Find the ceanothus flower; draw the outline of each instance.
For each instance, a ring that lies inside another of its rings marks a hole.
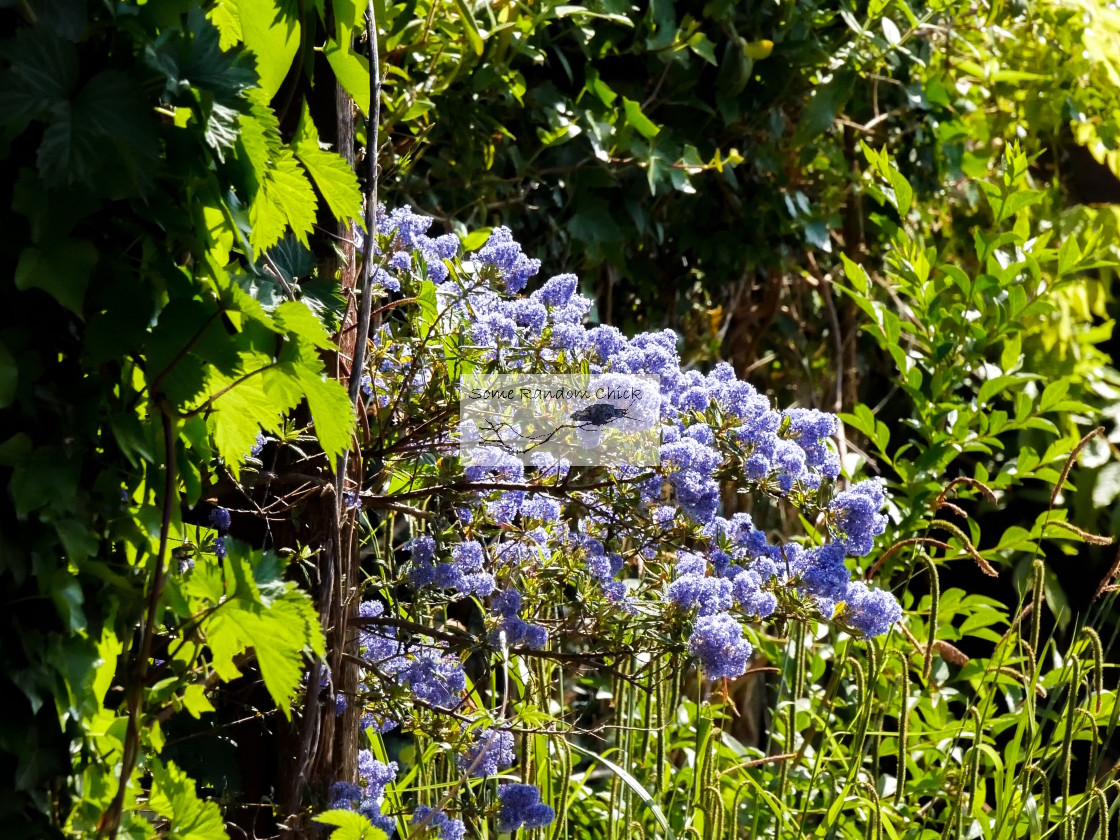
[[[460,771],[475,777],[485,777],[495,775],[501,770],[510,767],[514,760],[514,738],[512,733],[504,730],[484,728],[475,732],[475,741],[456,759]]]
[[[843,545],[850,556],[865,556],[873,549],[874,538],[885,533],[888,518],[880,513],[885,503],[884,491],[881,483],[874,479],[863,481],[837,495],[828,508],[835,518],[835,526],[843,535]]]
[[[228,509],[218,506],[210,510],[209,518],[209,522],[212,527],[220,531],[225,531],[229,529],[231,524],[231,517]]]
[[[395,779],[398,767],[395,761],[387,765],[375,760],[369,750],[360,750],[358,754],[358,768],[359,784],[354,784],[343,780],[335,782],[329,790],[329,808],[334,809],[356,810],[368,819],[372,824],[386,832],[390,837],[395,831],[395,820],[381,813],[381,805],[387,785]]]
[[[505,282],[507,292],[513,294],[522,290],[525,286],[528,278],[536,274],[540,267],[540,260],[527,258],[522,252],[520,244],[513,240],[512,234],[507,227],[501,226],[493,229],[486,243],[476,254],[479,263],[496,267]]]
[[[504,644],[508,646],[524,645],[531,649],[541,649],[547,644],[548,636],[546,628],[525,621],[517,615],[521,604],[521,596],[515,589],[496,592],[491,606],[501,619],[497,627],[491,634],[492,644]]]
[[[700,660],[706,679],[735,678],[745,673],[754,648],[743,636],[742,628],[736,620],[726,613],[697,617],[689,643],[690,653]]]
[[[578,277],[574,274],[566,273],[552,277],[544,283],[542,287],[530,295],[530,299],[538,302],[550,308],[563,307],[568,304],[578,285]]]
[[[882,589],[871,589],[861,581],[854,581],[848,586],[843,599],[845,606],[842,618],[869,637],[882,635],[888,632],[893,624],[902,617],[902,609],[892,594]]]
[[[418,831],[435,832],[441,840],[463,840],[466,830],[464,823],[460,820],[449,817],[441,811],[435,810],[427,806],[420,805],[416,808],[410,822],[410,836],[419,837]]]
[[[498,794],[501,805],[499,813],[499,830],[503,832],[513,832],[520,828],[530,829],[544,827],[550,824],[555,818],[554,810],[546,804],[540,802],[540,792],[536,786],[525,784],[507,784],[499,787]]]

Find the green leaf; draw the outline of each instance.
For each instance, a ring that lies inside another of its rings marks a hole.
[[[254,54],[260,86],[269,100],[276,95],[289,71],[300,45],[300,25],[298,11],[292,3],[264,0],[238,0],[237,7],[244,44]]]
[[[356,220],[364,228],[360,187],[356,174],[347,162],[340,155],[320,148],[318,134],[312,121],[305,101],[300,121],[297,127],[293,147],[296,156],[306,169],[335,218],[341,221]]]
[[[18,383],[19,372],[17,362],[5,343],[0,339],[0,408],[6,408],[11,405],[14,399]]]
[[[192,683],[186,687],[182,698],[183,706],[193,718],[200,719],[202,713],[215,711],[215,708],[206,696],[204,686],[198,683]]]
[[[223,563],[224,575],[219,575],[213,568],[198,569],[184,589],[189,593],[213,604],[221,603],[221,608],[213,610],[201,626],[212,655],[213,667],[224,680],[232,679],[240,674],[233,658],[249,648],[253,648],[266,689],[285,716],[290,717],[290,706],[302,680],[304,650],[308,648],[317,655],[324,654],[324,642],[316,611],[308,595],[293,584],[279,579],[280,564],[261,563],[266,558],[256,554],[263,573],[259,578],[241,554],[243,549],[237,542],[229,541],[230,554]],[[233,589],[232,597],[225,595],[228,589]]]
[[[343,47],[334,41],[329,41],[324,50],[324,54],[336,78],[364,115],[369,116],[371,112],[371,74],[368,60],[358,55],[348,46]]]
[[[826,84],[816,87],[806,104],[794,138],[795,143],[800,144],[815,138],[830,128],[854,91],[857,75],[849,70],[838,70]]]
[[[336,349],[322,324],[308,306],[301,302],[293,301],[287,301],[277,306],[273,314],[274,320],[278,326],[287,332],[292,333],[316,347],[326,350]]]
[[[252,247],[259,252],[265,250],[278,242],[289,227],[301,244],[308,245],[307,235],[312,230],[316,215],[316,197],[304,171],[292,153],[284,149],[276,157],[272,165],[266,171],[250,207],[249,217],[252,228],[251,239]]]
[[[383,830],[374,826],[367,818],[358,813],[347,810],[337,809],[324,812],[314,817],[314,821],[337,827],[330,835],[331,840],[384,840],[388,837]]]
[[[623,105],[627,123],[644,137],[649,138],[655,137],[660,131],[659,127],[643,114],[639,103],[623,96]]]
[[[894,194],[894,203],[900,215],[905,216],[909,211],[912,203],[913,191],[908,181],[892,163],[889,172],[889,178]]]
[[[569,741],[568,745],[571,749],[588,757],[604,765],[632,790],[649,810],[664,832],[663,836],[669,840],[675,840],[675,835],[653,796],[627,771],[605,758],[573,741]]]
[[[332,461],[349,448],[356,425],[356,418],[346,390],[337,380],[330,379],[305,367],[299,367],[299,380],[305,392],[314,423],[315,433],[324,452]]]
[[[855,288],[858,291],[864,294],[868,291],[870,280],[864,268],[852,260],[846,255],[841,253],[841,257],[844,269],[845,275]]]
[[[455,5],[464,24],[465,32],[468,42],[476,55],[481,56],[484,50],[483,40],[473,15],[465,0],[454,0]]]
[[[33,247],[23,249],[13,278],[17,289],[25,290],[35,287],[46,292],[64,307],[77,315],[81,316],[90,273],[98,258],[97,250],[91,242],[84,240],[64,239],[43,250]]]
[[[420,309],[420,323],[426,334],[438,320],[438,308],[434,282],[425,280],[421,285],[420,291],[417,295],[417,302]]]
[[[172,762],[168,762],[166,767],[156,758],[151,761],[152,789],[147,805],[170,822],[170,830],[163,836],[180,840],[228,840],[221,814],[216,802],[199,800],[195,791],[196,783]]]

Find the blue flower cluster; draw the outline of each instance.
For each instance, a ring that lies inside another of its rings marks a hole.
[[[503,832],[512,832],[522,828],[529,829],[545,827],[555,819],[555,812],[549,805],[540,802],[540,792],[536,786],[525,784],[507,784],[499,787],[498,794],[500,803],[499,820],[499,830]]]
[[[461,772],[478,777],[494,776],[501,770],[512,765],[514,758],[514,743],[513,734],[505,730],[483,728],[475,733],[475,740],[456,760]]]
[[[395,821],[390,817],[382,813],[381,808],[386,786],[395,779],[398,767],[395,761],[385,764],[375,760],[369,750],[361,750],[358,754],[358,784],[342,781],[334,782],[329,791],[329,808],[334,809],[356,810],[373,824],[390,836],[395,832]]]
[[[441,811],[435,810],[427,806],[417,806],[410,821],[410,836],[415,837],[422,836],[419,832],[424,830],[424,826],[429,832],[435,832],[441,840],[463,840],[466,830],[464,823],[460,820],[449,817]]]
[[[432,444],[442,453],[461,443],[476,444],[464,469],[465,489],[433,535],[421,534],[408,542],[407,581],[416,591],[432,589],[437,600],[490,597],[490,643],[533,649],[548,644],[548,630],[521,617],[522,595],[515,586],[553,563],[582,564],[583,578],[620,612],[659,608],[689,629],[687,646],[709,680],[743,675],[754,653],[743,624],[807,605],[867,636],[887,633],[902,613],[891,594],[852,580],[847,558],[865,556],[886,528],[884,491],[878,482],[861,482],[827,500],[841,465],[832,440],[839,426],[835,415],[809,409],[780,410],[723,362],[704,373],[681,365],[677,334],[669,329],[627,337],[613,326],[584,326],[592,305],[571,273],[549,278],[528,296],[521,294],[541,264],[525,255],[507,228],[498,227],[461,268],[449,265],[460,253],[455,236],[429,237],[430,220],[405,207],[388,212],[379,207],[378,281],[385,290],[399,292],[403,283],[433,282],[444,329],[473,359],[505,372],[586,372],[620,377],[657,376],[660,382],[661,465],[656,470],[610,467],[611,485],[577,493],[569,506],[553,496],[513,486],[565,481],[571,465],[539,453],[528,466],[502,448],[478,446],[478,429],[466,424]],[[379,674],[427,707],[454,711],[462,705],[467,682],[460,660],[431,640],[400,638],[393,629],[371,626],[360,630],[361,655]],[[374,348],[362,383],[373,412],[417,398],[442,368],[428,361],[447,346],[437,340],[424,348],[384,326],[371,338]],[[828,531],[823,545],[771,541],[746,513],[723,516],[721,491],[728,480],[821,516]],[[463,774],[488,777],[514,764],[514,739],[501,722],[488,722],[492,728],[478,728],[456,763]],[[499,787],[501,831],[547,826],[556,816],[533,785],[507,784]],[[623,570],[664,557],[666,545],[676,547],[661,606],[641,588],[632,594]],[[463,823],[423,806],[412,816],[415,828],[436,831],[443,840],[462,840]],[[348,801],[364,803],[377,788],[367,781]],[[384,614],[380,603],[367,601],[358,612],[366,618]],[[382,717],[370,722],[382,729],[398,724]]]
[[[209,518],[210,526],[221,532],[215,539],[213,543],[213,549],[215,556],[219,559],[225,558],[228,552],[225,533],[231,526],[231,517],[229,511],[225,507],[217,506],[210,511]]]
[[[524,645],[532,649],[541,649],[547,644],[548,636],[547,630],[542,626],[529,623],[519,617],[518,612],[521,607],[521,594],[513,589],[496,592],[492,601],[492,608],[500,617],[499,625],[492,632],[491,639],[494,644],[504,644],[508,646]]]

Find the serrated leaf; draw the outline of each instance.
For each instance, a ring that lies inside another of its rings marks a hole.
[[[327,350],[333,350],[334,346],[322,324],[310,309],[304,303],[295,301],[288,301],[281,304],[275,309],[273,316],[276,323],[280,328],[299,337],[316,347]]]
[[[199,799],[195,790],[195,781],[171,761],[165,766],[158,760],[151,760],[152,788],[148,806],[170,822],[170,828],[164,836],[181,840],[227,840],[221,813],[216,803]]]
[[[204,686],[198,683],[192,683],[185,688],[182,700],[183,706],[193,718],[200,719],[202,713],[215,711],[215,708],[206,696]]]
[[[254,249],[259,252],[275,245],[289,228],[300,243],[308,244],[307,236],[313,228],[316,212],[317,200],[303,169],[290,151],[281,150],[267,169],[250,206],[249,216],[252,227],[251,242]]]
[[[314,821],[337,827],[329,835],[331,840],[384,840],[387,836],[383,830],[374,826],[367,818],[358,813],[348,810],[336,809],[325,812],[314,817]]]
[[[242,546],[230,541],[230,553],[223,565],[225,572],[220,577],[212,567],[194,575],[186,588],[193,595],[221,605],[203,622],[202,630],[212,655],[212,665],[223,679],[231,679],[240,674],[233,661],[235,656],[250,648],[254,651],[263,681],[273,700],[286,716],[290,717],[290,705],[304,674],[304,649],[323,656],[324,642],[317,614],[309,596],[294,584],[275,578],[283,569],[277,562],[263,564],[267,573],[258,580],[253,567],[240,555]]]
[[[298,372],[301,385],[304,389],[314,424],[315,433],[324,452],[332,461],[349,448],[356,425],[356,418],[346,390],[337,380],[330,379],[305,367],[299,367]]]
[[[335,218],[341,221],[356,220],[364,228],[360,187],[356,174],[346,160],[337,154],[320,148],[318,133],[313,123],[306,102],[292,144],[296,156],[306,169]]]

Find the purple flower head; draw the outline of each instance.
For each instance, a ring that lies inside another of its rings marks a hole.
[[[576,275],[568,273],[554,276],[544,283],[542,287],[531,294],[530,298],[550,308],[563,307],[567,305],[578,285],[578,279]]]
[[[526,257],[522,252],[520,245],[513,240],[510,230],[505,226],[494,228],[486,244],[475,254],[481,264],[495,266],[505,281],[507,293],[514,294],[522,290],[525,286],[528,278],[536,274],[540,267],[540,261]]]
[[[474,742],[458,757],[457,762],[460,771],[476,777],[483,777],[495,775],[502,769],[510,767],[514,760],[514,738],[512,733],[503,730],[482,728],[476,732]]]
[[[408,250],[416,248],[420,238],[432,224],[432,218],[413,213],[410,206],[406,205],[393,210],[378,228],[385,234],[395,233],[395,243]]]
[[[414,562],[425,562],[429,561],[434,557],[435,549],[435,539],[429,535],[422,535],[414,538],[407,543],[404,547],[411,552],[411,555]]]
[[[209,522],[212,527],[220,531],[225,531],[229,529],[231,524],[231,517],[228,509],[219,506],[212,509],[209,515]]]
[[[531,335],[539,334],[546,324],[548,315],[547,311],[543,305],[534,300],[520,298],[509,302],[505,308],[505,314],[515,322],[518,326],[526,328]]]
[[[437,835],[442,840],[463,840],[466,831],[464,823],[460,820],[451,818],[442,812],[422,805],[416,808],[410,822],[411,831],[409,836],[414,837]]]
[[[902,615],[902,610],[896,599],[889,592],[878,589],[871,589],[861,581],[855,581],[850,584],[843,598],[845,605],[843,619],[869,637],[886,634]]]
[[[498,794],[501,805],[499,815],[499,830],[503,832],[513,832],[520,828],[530,829],[545,827],[555,819],[555,813],[551,807],[540,802],[540,792],[535,786],[524,784],[507,784],[499,787]]]
[[[836,528],[843,536],[843,545],[851,556],[865,556],[873,549],[874,538],[885,533],[888,518],[879,512],[886,502],[882,485],[878,480],[866,480],[837,495],[830,505],[829,510],[833,514]]]
[[[589,330],[587,334],[591,346],[602,362],[606,363],[625,348],[628,343],[626,337],[615,327],[608,325],[602,325]]]
[[[689,643],[690,653],[700,660],[706,679],[738,678],[745,672],[753,650],[751,645],[743,636],[741,626],[727,613],[697,617]]]
[[[554,323],[551,328],[551,339],[554,347],[570,352],[576,352],[588,345],[588,329],[577,323]]]
[[[732,606],[732,584],[728,579],[694,574],[687,574],[672,582],[668,588],[668,597],[671,602],[686,610],[696,608],[701,616],[723,612]]]
[[[801,579],[801,588],[812,595],[837,600],[842,599],[849,585],[850,575],[844,561],[845,554],[844,545],[836,541],[804,552],[793,544],[787,545],[787,555],[791,560],[791,568]]]
[[[524,518],[547,523],[558,521],[561,515],[561,504],[555,499],[541,493],[533,493],[521,504],[520,513]]]
[[[213,549],[215,556],[219,559],[224,559],[228,553],[226,542],[226,537],[221,535],[216,537],[213,544]]]
[[[255,458],[259,456],[267,443],[268,439],[264,434],[258,432],[256,436],[255,441],[250,451],[250,456]]]

